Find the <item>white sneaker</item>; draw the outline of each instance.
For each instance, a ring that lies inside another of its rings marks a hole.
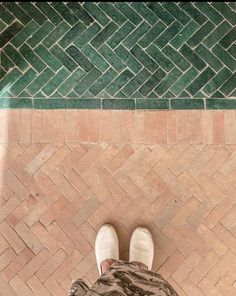
[[[101,274],[101,265],[100,267],[101,262],[102,262],[107,259],[114,259],[119,260],[119,246],[118,237],[116,231],[112,225],[108,224],[103,224],[105,225],[102,225],[97,234],[95,242],[95,252],[97,264],[100,276]]]
[[[147,228],[143,227],[137,227],[134,231],[132,235],[130,243],[129,260],[130,262],[135,261],[140,262],[144,264],[150,269],[152,268],[152,265],[154,257],[154,244],[151,233]]]

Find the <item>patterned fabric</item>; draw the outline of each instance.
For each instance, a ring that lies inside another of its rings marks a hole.
[[[150,270],[142,269],[136,264],[122,261],[114,263],[108,270],[108,271],[101,275],[97,281],[93,284],[91,288],[88,288],[86,284],[81,280],[77,280],[73,282],[70,290],[68,296],[124,296],[122,295],[131,296],[149,296],[153,295],[158,296],[178,296],[178,295],[167,281],[163,279],[161,275]]]

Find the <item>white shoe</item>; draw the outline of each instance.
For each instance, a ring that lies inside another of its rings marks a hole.
[[[150,269],[152,268],[152,265],[154,257],[154,244],[151,233],[147,228],[143,227],[137,227],[134,231],[132,235],[130,243],[129,260],[130,262],[135,261],[140,262],[144,264]]]
[[[108,224],[104,224],[99,230],[96,237],[95,244],[95,252],[97,264],[100,276],[101,274],[101,266],[100,266],[103,261],[107,259],[112,259],[119,260],[119,246],[118,237],[116,231],[112,225]]]

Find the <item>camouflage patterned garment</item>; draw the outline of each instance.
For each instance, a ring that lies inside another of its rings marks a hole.
[[[162,276],[152,271],[145,269],[141,269],[136,264],[122,261],[117,261],[103,274],[99,278],[90,288],[81,280],[75,280],[72,284],[68,296],[121,296],[125,295],[128,296],[149,296],[153,295],[158,296],[178,296],[178,295],[167,281],[162,278]]]

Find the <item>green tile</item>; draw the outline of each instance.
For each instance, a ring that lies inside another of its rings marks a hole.
[[[4,52],[1,52],[1,65],[4,69],[4,70],[8,72],[10,69],[14,68],[14,63],[6,56]]]
[[[25,72],[11,87],[10,89],[11,93],[15,96],[19,95],[36,76],[37,75],[35,71],[31,68]]]
[[[206,109],[212,109],[210,110],[221,109],[236,109],[236,99],[224,99],[216,98],[214,99],[206,99]]]
[[[73,45],[67,48],[66,52],[69,56],[73,58],[80,67],[87,72],[91,70],[94,66],[87,58],[86,55],[85,55],[74,46]]]
[[[223,19],[222,15],[217,12],[209,3],[205,2],[196,2],[195,5],[202,13],[208,17],[210,21],[217,25],[223,21]]]
[[[81,3],[75,2],[68,2],[67,5],[70,9],[79,19],[80,20],[87,26],[94,22],[93,18],[89,15],[85,9],[79,4]]]
[[[143,69],[129,81],[122,90],[126,95],[130,97],[143,83],[147,80],[150,75],[150,73],[145,69]]]
[[[210,34],[203,40],[203,44],[207,47],[210,48],[218,42],[232,27],[227,21],[224,21],[217,27],[213,30],[211,34]]]
[[[123,71],[126,67],[126,66],[120,58],[105,44],[101,47],[100,46],[99,52],[110,65],[118,72],[119,72]]]
[[[104,89],[105,89],[108,84],[119,75],[111,68],[109,68],[89,89],[92,94],[96,96]]]
[[[181,8],[195,21],[200,25],[201,25],[207,21],[207,19],[205,15],[201,13],[198,9],[194,7],[192,3],[188,2],[180,2],[179,4],[180,8]]]
[[[170,91],[176,95],[174,96],[179,96],[182,91],[197,77],[198,73],[198,71],[193,67],[192,67],[184,73],[183,74],[183,75],[179,77],[177,81],[176,80],[170,88]]]
[[[33,102],[34,106],[34,109],[65,109],[67,105],[67,100],[62,98],[63,99],[51,99],[53,98],[47,99],[41,98],[37,99],[35,98]]]
[[[39,9],[35,7],[32,3],[28,2],[19,2],[20,7],[28,14],[29,14],[31,18],[35,20],[39,25],[42,25],[45,21],[46,23],[47,19],[45,15],[41,13]]]
[[[203,90],[207,95],[211,95],[212,94],[219,89],[219,88],[232,74],[232,72],[226,68],[224,68],[219,72],[204,86]]]
[[[141,2],[131,2],[131,4],[130,6],[140,15],[151,25],[153,25],[158,21],[158,17],[146,6]]]
[[[34,51],[44,62],[49,67],[54,71],[58,71],[62,66],[62,65],[59,61],[59,60],[55,58],[55,56],[50,53],[41,43],[39,46],[34,49]]]
[[[169,109],[169,99],[154,99],[148,98],[150,99],[136,99],[136,109]]]
[[[223,48],[227,49],[231,44],[235,43],[236,35],[236,27],[232,28],[219,42],[219,43]]]
[[[227,50],[229,54],[235,58],[236,60],[236,44],[234,44],[229,48],[227,49],[229,50]]]
[[[94,19],[98,21],[98,23],[102,25],[102,26],[106,26],[109,22],[110,21],[108,17],[103,12],[95,3],[91,2],[85,2],[83,6],[90,14],[91,15],[92,15]]]
[[[233,25],[235,25],[236,23],[236,21],[235,12],[231,9],[229,7],[226,3],[222,2],[212,2],[212,4],[211,5],[220,13]]]
[[[60,39],[58,43],[62,48],[66,48],[86,29],[86,27],[82,22],[78,22],[63,36],[64,37]]]
[[[161,21],[160,21],[155,25],[145,34],[144,35],[138,42],[139,46],[141,46],[143,48],[147,48],[166,28],[166,25]]]
[[[213,23],[209,21],[207,21],[204,25],[199,28],[187,42],[188,45],[192,48],[193,48],[199,44],[208,34],[210,34],[215,27]]]
[[[170,45],[177,49],[181,47],[194,33],[198,30],[199,26],[195,21],[191,20],[190,23],[183,28],[170,42]]]
[[[102,102],[102,108],[105,109],[109,109],[126,110],[134,110],[135,108],[135,101],[131,99],[103,99]]]
[[[4,48],[3,52],[17,65],[17,66],[21,71],[25,71],[29,66],[28,62],[23,58],[21,54],[19,54],[19,53],[14,47],[9,44]]]
[[[20,54],[24,57],[33,68],[38,72],[40,72],[44,70],[46,66],[46,65],[34,52],[27,44],[23,44],[19,49]]]
[[[166,57],[154,44],[150,45],[146,51],[158,64],[162,69],[168,72],[174,67],[174,65],[171,60]]]
[[[101,99],[68,99],[67,104],[67,108],[70,109],[101,109]]]
[[[30,37],[39,27],[39,25],[33,20],[27,24],[17,35],[15,35],[11,41],[11,43],[13,46],[17,48],[21,46],[26,40],[30,38]]]
[[[182,71],[186,71],[189,67],[190,69],[191,64],[186,60],[184,56],[178,53],[178,51],[177,51],[170,46],[168,45],[163,49],[163,53],[171,60],[172,60],[175,65],[179,67]]]
[[[109,68],[109,64],[107,62],[100,54],[100,53],[88,44],[82,49],[83,54],[89,58],[90,62],[92,62],[94,66],[95,66],[101,71],[105,71]]]
[[[207,62],[207,64],[211,66],[213,70],[218,71],[224,66],[220,60],[214,55],[212,54],[210,50],[207,49],[204,45],[200,44],[195,50],[198,55]]]
[[[162,48],[172,39],[177,35],[177,33],[181,31],[183,27],[179,22],[176,21],[166,29],[154,42],[154,43],[158,48]]]
[[[74,10],[76,14],[76,10],[73,8],[74,9],[69,9],[64,3],[60,2],[52,2],[51,4],[55,11],[56,9],[57,13],[61,15],[66,22],[68,22],[68,24],[73,26],[78,20],[76,16],[73,12],[73,10]]]
[[[94,67],[94,68],[91,69],[83,78],[76,86],[74,89],[74,90],[77,94],[82,95],[86,92],[86,90],[90,88],[93,84],[102,74],[98,69]]]
[[[13,2],[3,2],[2,5],[23,24],[25,25],[26,24],[31,20],[30,16],[23,10],[21,8],[17,3]],[[9,18],[9,15],[5,9],[3,13]],[[2,8],[1,9],[2,11]]]
[[[236,73],[234,73],[220,88],[219,90],[225,95],[227,96],[231,94],[236,88]]]
[[[184,57],[186,59],[197,69],[200,71],[204,68],[206,67],[206,63],[189,47],[185,44],[180,48],[180,52]]]
[[[1,33],[6,29],[7,25],[0,19],[0,33]]]
[[[55,25],[58,25],[63,19],[51,6],[49,3],[45,2],[36,2],[35,4],[38,9],[42,11],[41,12]]]
[[[160,69],[157,69],[153,75],[140,87],[138,91],[143,95],[146,96],[151,92],[154,88],[165,76],[166,75],[164,71],[159,68]]]
[[[95,35],[97,35],[98,32],[101,31],[101,27],[96,23],[93,23],[73,42],[75,46],[79,48],[80,49],[82,49],[89,41],[93,39]]]
[[[73,59],[64,52],[58,45],[54,45],[50,50],[50,51],[70,72],[74,71],[77,67],[77,63],[75,63]]]
[[[195,95],[211,78],[215,75],[215,73],[212,69],[208,67],[197,77],[193,81],[186,89],[191,95]]]
[[[53,45],[62,37],[63,37],[70,28],[70,27],[67,23],[63,21],[63,22],[58,25],[48,36],[44,39],[43,44],[46,48],[50,48]]]
[[[170,102],[171,109],[187,110],[190,109],[204,109],[204,100],[202,99],[190,99],[184,98],[186,99],[171,99]]]
[[[2,3],[0,3],[0,19],[7,24],[11,24],[13,22],[14,18],[14,17],[8,10],[3,7]]]
[[[119,25],[122,25],[126,20],[126,19],[123,14],[120,13],[118,9],[117,10],[113,4],[114,3],[106,2],[99,2],[98,5],[111,19]]]
[[[114,49],[119,43],[123,41],[124,38],[132,32],[135,28],[135,27],[131,22],[127,21],[111,36],[107,42],[107,43],[110,47]]]
[[[1,94],[5,87],[6,89],[10,88],[10,87],[15,81],[19,79],[22,74],[18,69],[15,68],[13,69],[9,72],[5,76],[1,81],[0,79],[0,95],[3,95]]]
[[[123,45],[119,45],[115,50],[115,52],[124,63],[125,65],[126,63],[127,67],[135,73],[138,73],[142,68],[142,66],[134,56],[130,54],[130,53]]]
[[[116,8],[128,19],[135,25],[137,25],[141,23],[142,19],[139,14],[136,13],[127,3],[123,2],[116,2],[115,5]]]
[[[156,88],[155,86],[154,92],[156,93],[160,96],[164,94],[172,85],[178,78],[182,73],[181,71],[176,68],[173,68],[165,77],[165,79],[160,82],[157,86]]]
[[[0,68],[0,79],[1,81],[6,74],[6,71],[1,67]]]
[[[144,65],[149,71],[153,72],[158,68],[158,64],[152,59],[137,45],[135,45],[131,50],[130,52],[136,57],[136,59],[140,61],[140,63]]]
[[[62,69],[48,81],[48,82],[42,89],[42,90],[47,96],[52,95],[61,84],[66,78],[69,74],[68,70],[67,70],[63,68],[64,69]]]
[[[31,99],[23,98],[0,98],[0,109],[14,109],[23,108],[27,108],[31,109],[32,107],[32,101]]]
[[[98,48],[109,38],[114,34],[118,27],[115,23],[111,21],[101,32],[92,39],[91,44],[93,46],[96,48]]]
[[[1,48],[5,46],[13,37],[23,29],[23,26],[18,22],[14,22],[3,31],[0,35],[0,46]]]
[[[131,49],[138,41],[151,27],[148,23],[144,22],[143,22],[134,30],[124,39],[122,43],[127,49]]]
[[[114,96],[128,81],[134,76],[133,73],[128,70],[125,70],[105,89],[107,93],[111,95],[112,96]]]
[[[173,2],[163,2],[162,5],[170,14],[174,16],[176,20],[180,22],[180,23],[184,25],[188,24],[191,19],[190,18],[183,10],[178,7],[178,5]]]
[[[31,95],[35,95],[44,85],[48,83],[48,82],[54,74],[54,72],[49,68],[47,68],[38,76],[27,86],[27,90]]]
[[[235,71],[236,69],[236,60],[232,58],[232,56],[227,53],[220,45],[216,44],[212,49],[213,54],[214,54],[228,67],[231,71]]]
[[[158,18],[159,18],[167,25],[169,25],[175,20],[173,16],[166,10],[157,2],[149,2],[148,4],[147,2],[147,7],[156,14]]]
[[[33,48],[39,44],[42,40],[48,36],[48,34],[56,27],[50,22],[48,21],[44,23],[27,41],[27,44],[32,48]]]
[[[66,96],[77,84],[86,74],[87,73],[78,68],[62,83],[58,89],[58,91],[62,96]]]

